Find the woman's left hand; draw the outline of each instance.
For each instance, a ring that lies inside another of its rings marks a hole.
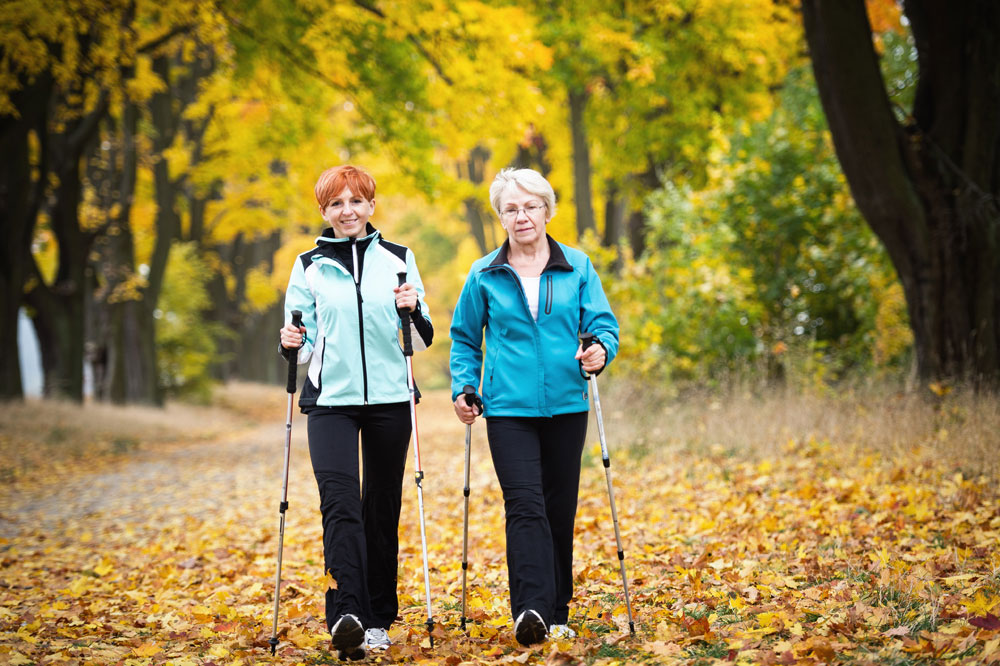
[[[411,312],[415,310],[418,300],[418,296],[416,288],[412,285],[408,283],[404,284],[394,288],[395,298],[397,309],[405,309]]]
[[[603,346],[599,344],[592,344],[584,351],[581,344],[578,348],[575,358],[580,361],[583,370],[589,373],[593,373],[602,369],[605,364],[607,355]]]

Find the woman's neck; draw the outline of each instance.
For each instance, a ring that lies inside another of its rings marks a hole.
[[[539,240],[529,245],[510,243],[508,253],[508,262],[518,273],[527,277],[533,277],[539,275],[551,256],[546,236],[542,236]]]

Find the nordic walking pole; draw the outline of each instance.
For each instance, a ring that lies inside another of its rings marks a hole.
[[[462,567],[462,605],[461,628],[464,632],[466,628],[467,575],[468,565],[468,539],[470,483],[471,437],[472,424],[468,424],[466,429],[464,483],[464,521]],[[483,411],[483,405],[473,386],[467,384],[463,389],[463,394],[467,405],[478,408],[480,415]]]
[[[279,539],[275,580],[274,607],[272,635],[269,641],[272,657],[275,653],[278,642],[277,635],[281,573],[283,550],[283,540],[285,524],[285,513],[288,506],[287,497],[293,405],[296,388],[296,380],[298,353],[297,349],[289,350],[288,365],[286,427],[284,450],[284,466],[281,501],[279,505]],[[292,310],[292,325],[300,328],[302,324],[302,313],[297,310]]]
[[[604,429],[602,412],[597,383],[596,374],[588,374],[595,408],[603,462],[605,470],[609,497],[621,574],[628,616],[630,634],[634,635],[635,631],[629,593],[625,564],[625,558],[619,526],[611,474],[609,454]],[[595,342],[594,335],[590,333],[584,333],[580,335],[581,345],[584,351]]]
[[[434,623],[432,615],[429,578],[428,557],[423,500],[422,481],[424,476],[421,465],[415,407],[416,401],[412,365],[412,358],[413,352],[410,325],[410,312],[404,309],[399,309],[398,314],[400,318],[403,338],[403,351],[406,363],[412,431],[414,447],[415,471],[415,478],[418,495],[418,504],[423,562],[423,568],[427,613],[426,625],[428,630],[431,647],[433,647],[433,629]],[[406,282],[406,271],[397,273],[400,287]]]

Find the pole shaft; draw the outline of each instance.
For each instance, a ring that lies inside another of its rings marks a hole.
[[[624,560],[624,551],[621,538],[612,479],[609,454],[603,422],[603,417],[596,376],[590,375],[591,390],[594,402],[603,462],[605,468],[607,485],[621,574],[630,630],[634,635],[634,624]]]
[[[287,507],[287,494],[289,473],[292,419],[294,400],[294,393],[289,392],[287,401],[282,486],[281,502],[279,506],[279,539],[275,580],[274,607],[271,643],[275,647],[277,643],[277,630],[279,609],[280,587],[283,553],[283,540],[285,525],[285,511]]]
[[[414,446],[415,478],[418,495],[418,506],[423,564],[428,630],[431,631],[433,622],[429,575],[428,556],[424,511],[422,481],[423,475],[420,455],[418,431],[415,407],[416,401],[412,365],[412,358],[409,354],[405,356],[409,394],[412,435]]]
[[[467,608],[467,585],[469,518],[470,484],[471,444],[471,432],[472,428],[471,424],[466,427],[464,481],[464,513],[462,567],[462,611],[461,620],[462,628],[465,629]]]

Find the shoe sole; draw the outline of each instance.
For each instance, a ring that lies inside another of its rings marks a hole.
[[[365,649],[358,647],[346,650],[340,650],[338,653],[338,659],[345,661],[359,661],[365,659],[366,655]]]
[[[530,645],[542,642],[546,634],[546,628],[543,622],[534,614],[526,615],[519,625],[515,634],[516,640],[522,645]]]
[[[341,652],[353,652],[359,650],[363,651],[363,646],[365,635],[363,627],[358,622],[352,622],[353,626],[343,629],[334,632],[331,637],[331,641],[334,648]]]

